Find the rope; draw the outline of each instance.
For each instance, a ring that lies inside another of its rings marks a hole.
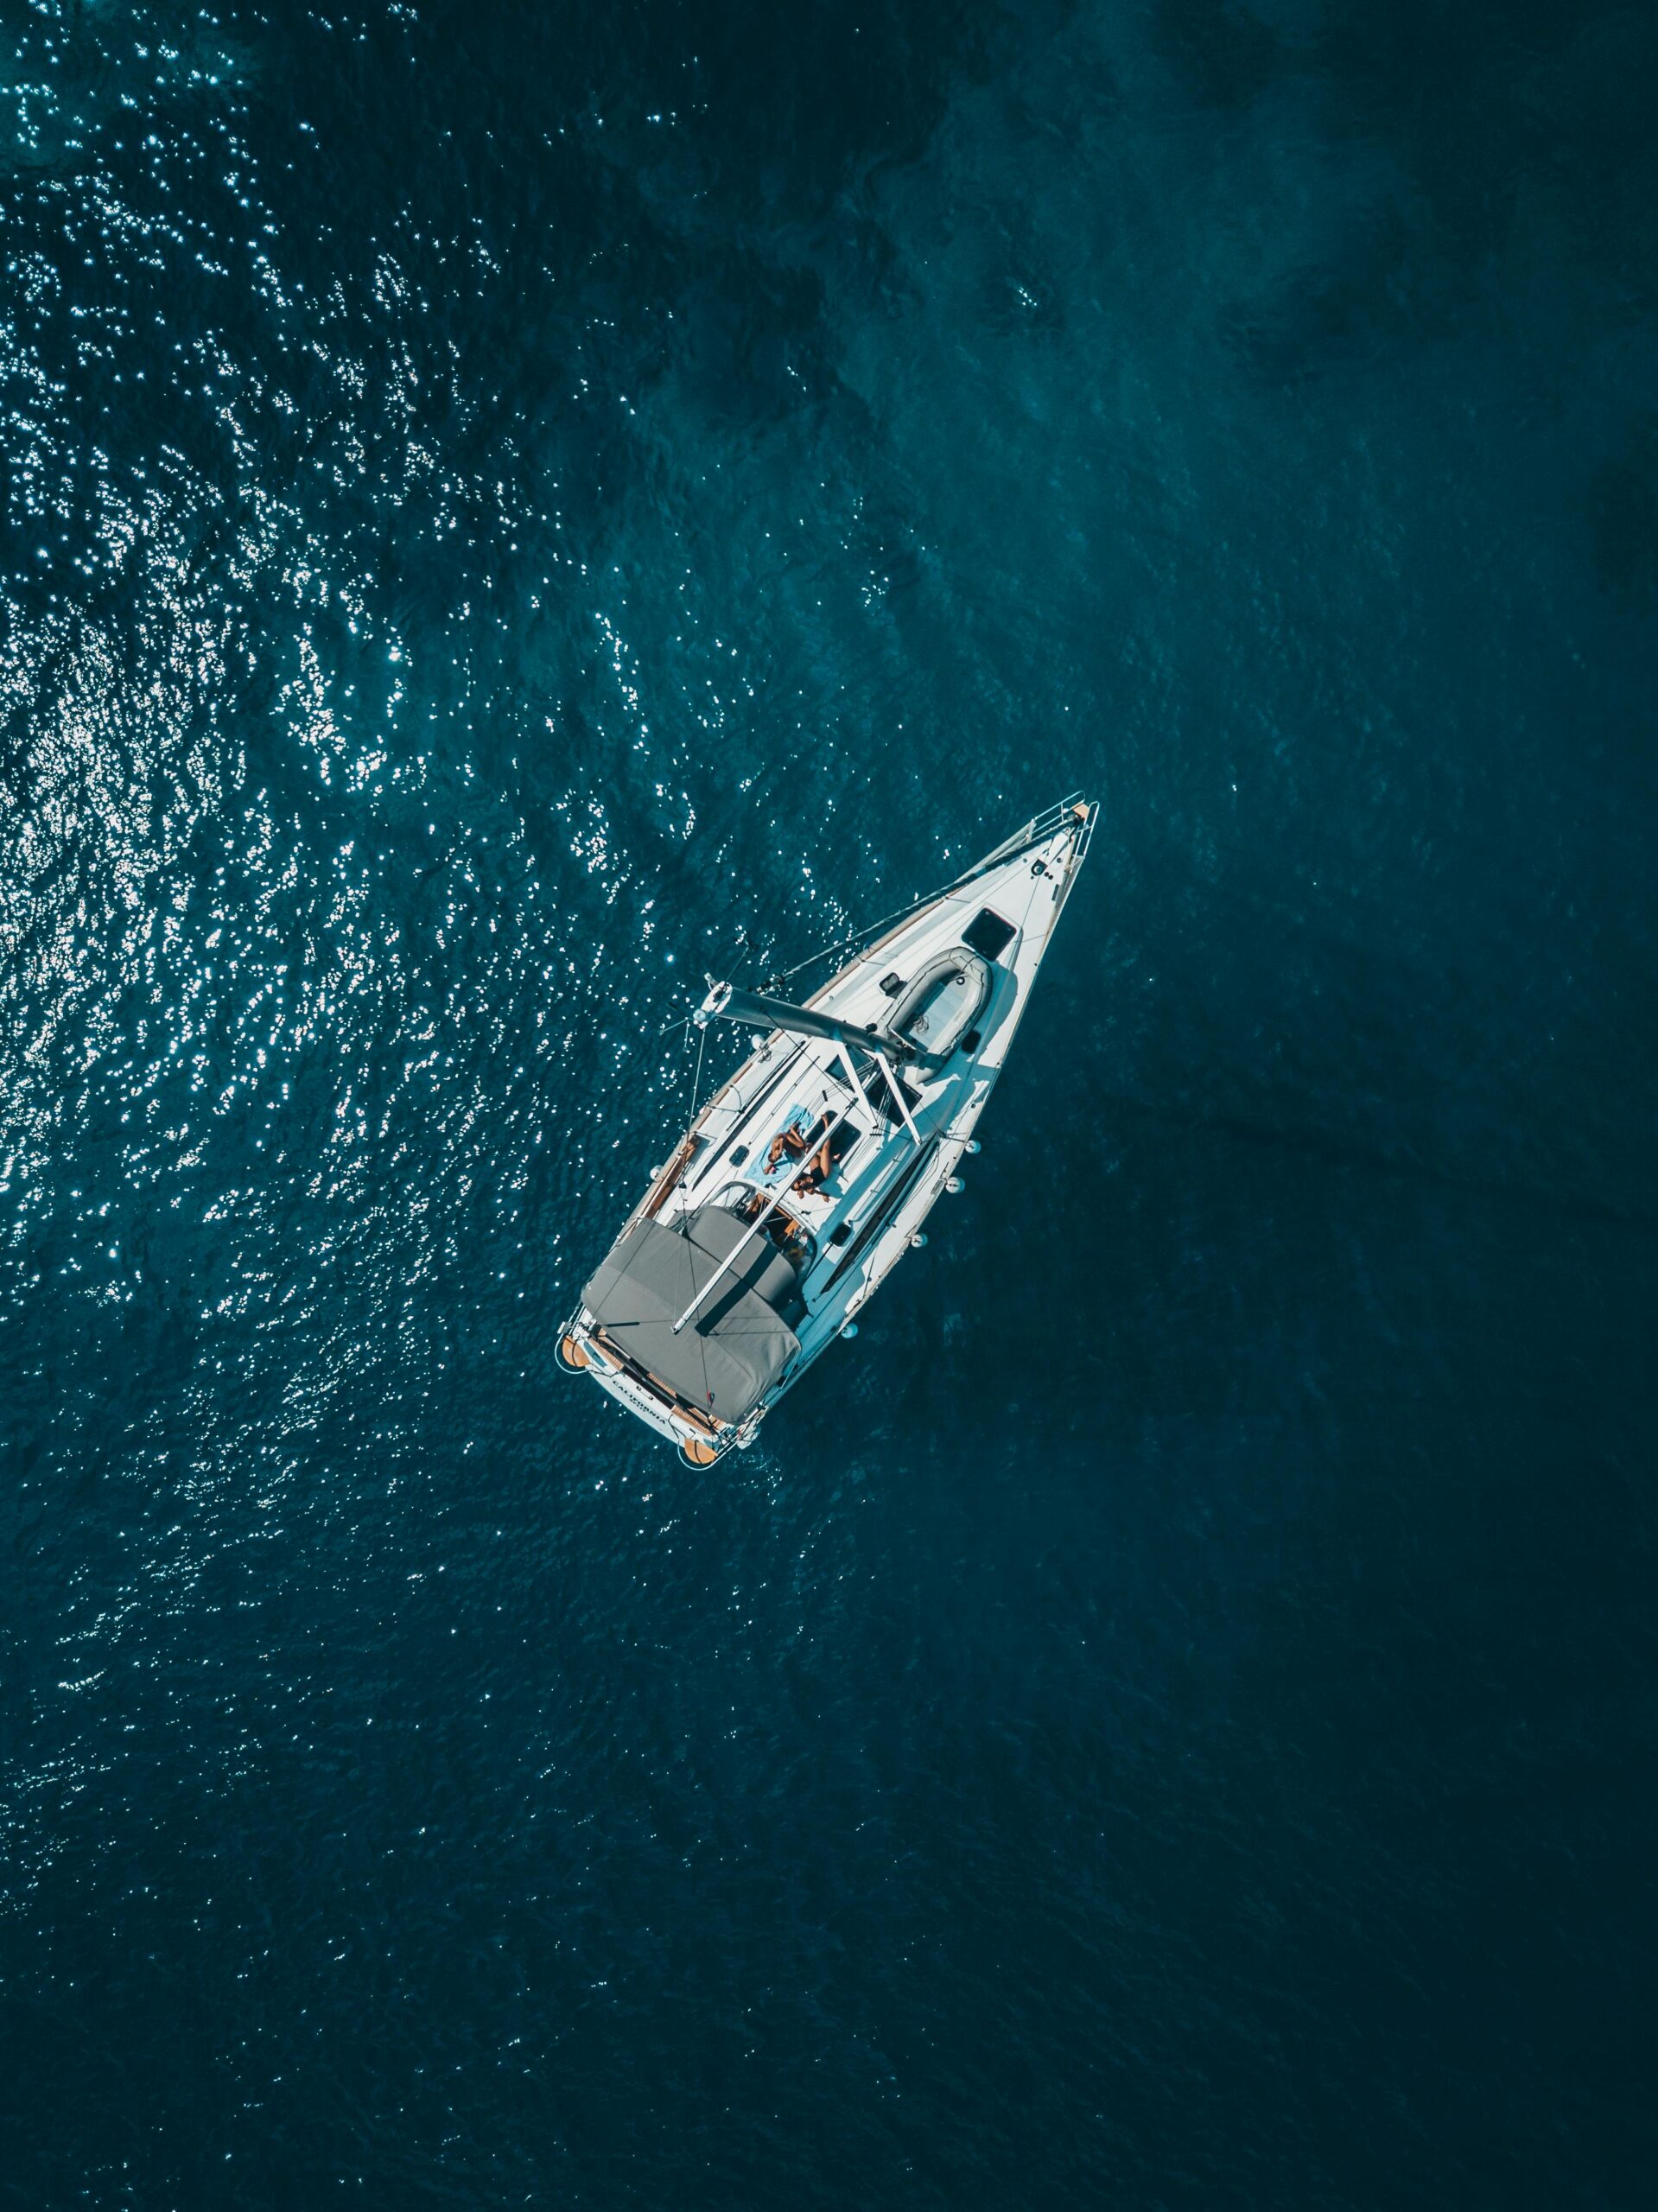
[[[786,982],[819,962],[843,951],[849,952],[942,894],[936,892],[924,894],[885,917],[829,944],[789,969],[777,972],[771,980],[777,984]]]
[[[706,1047],[708,1031],[705,1024],[698,1029],[698,1046],[690,1107],[690,1119],[695,1122],[700,1094],[704,1052]]]
[[[1027,835],[1023,831],[940,890],[925,893],[880,920],[833,942],[788,969],[777,972],[772,980],[780,985],[822,960],[841,951],[850,951],[932,901],[971,882],[1000,860],[1013,859],[1016,849],[1028,849],[1028,842],[1050,832],[1078,803],[1080,794],[1074,795],[1035,817],[1028,826],[1028,841],[1021,847],[1020,839]]]
[[[703,1059],[708,1033],[704,1025],[698,1031],[698,1044],[689,1119],[695,1123],[701,1091]],[[708,1390],[706,1346],[701,1331],[696,1334],[703,1388],[703,1412],[711,1412],[712,1393]],[[679,1232],[685,1249],[683,1255],[683,1266],[689,1268],[691,1289],[697,1289],[695,1264],[691,1258],[692,1248],[688,1223]],[[680,1273],[680,1290],[684,1289],[683,1268]]]

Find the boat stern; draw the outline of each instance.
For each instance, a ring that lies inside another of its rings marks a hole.
[[[588,1376],[620,1405],[658,1434],[677,1446],[687,1465],[699,1468],[711,1465],[741,1440],[737,1427],[716,1422],[677,1404],[632,1371],[621,1357],[596,1333],[585,1311],[569,1322],[556,1343],[556,1358],[566,1373]]]

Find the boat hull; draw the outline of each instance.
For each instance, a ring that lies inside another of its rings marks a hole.
[[[560,1364],[590,1379],[698,1466],[752,1442],[761,1420],[849,1325],[916,1240],[934,1205],[951,1187],[1001,1072],[1090,839],[1096,808],[1075,798],[1038,817],[963,875],[871,937],[803,1004],[815,1014],[865,1032],[907,1019],[923,1043],[930,1020],[948,1048],[937,1055],[916,1047],[899,1077],[876,1056],[779,1029],[766,1036],[704,1106],[621,1229],[612,1258],[640,1222],[652,1218],[686,1235],[705,1206],[733,1210],[788,1252],[797,1270],[797,1351],[774,1381],[734,1413],[695,1387],[696,1330],[718,1327],[715,1298],[647,1339],[673,1354],[653,1369],[630,1347],[628,1328],[588,1304],[593,1283],[558,1340]]]

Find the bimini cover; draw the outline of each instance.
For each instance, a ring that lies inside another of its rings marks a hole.
[[[794,1268],[764,1234],[751,1236],[748,1225],[718,1207],[706,1207],[687,1224],[642,1220],[625,1233],[586,1287],[582,1302],[621,1351],[685,1399],[725,1422],[738,1422],[753,1408],[800,1349],[787,1315],[798,1316],[803,1308]],[[739,1244],[745,1249],[677,1336],[672,1324]]]

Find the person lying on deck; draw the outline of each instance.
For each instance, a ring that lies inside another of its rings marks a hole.
[[[769,1175],[787,1160],[797,1161],[804,1156],[822,1124],[821,1120],[814,1125],[808,1125],[804,1116],[797,1111],[773,1139],[765,1163],[765,1172]]]
[[[826,1135],[801,1175],[797,1178],[791,1186],[794,1192],[802,1195],[810,1195],[816,1190],[856,1141],[857,1132],[850,1124],[843,1122],[837,1128]]]

